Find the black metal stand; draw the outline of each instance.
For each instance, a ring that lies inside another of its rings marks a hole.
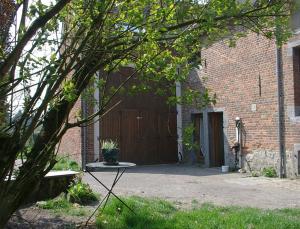
[[[112,191],[114,187],[118,182],[124,173],[126,169],[127,168],[123,168],[121,172],[119,167],[117,170],[117,173],[114,179],[112,186],[109,188],[95,176],[87,169],[86,170],[95,180],[105,188],[108,192],[104,198],[103,198],[98,206],[91,215],[86,222],[85,226],[87,226],[87,225],[90,220],[94,215],[99,208],[100,208],[104,201],[104,204],[102,208],[102,212],[104,210],[106,206],[111,194],[116,198],[124,205],[133,213],[135,214],[135,212],[122,200]]]

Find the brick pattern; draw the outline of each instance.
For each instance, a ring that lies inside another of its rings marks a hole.
[[[209,89],[211,94],[216,93],[217,97],[217,104],[212,108],[222,108],[228,120],[226,127],[226,135],[228,143],[226,147],[232,146],[235,140],[235,117],[240,116],[243,121],[246,134],[245,150],[250,153],[253,152],[279,152],[278,139],[278,112],[276,66],[276,46],[274,41],[255,34],[249,34],[248,36],[239,40],[235,48],[229,48],[226,42],[219,42],[208,48],[202,52],[202,56],[206,61],[206,67],[200,71],[193,71],[186,85],[198,90]],[[288,113],[289,107],[295,106],[295,102],[299,97],[297,87],[300,78],[296,71],[294,62],[297,61],[295,55],[288,56],[287,45],[283,46],[283,63],[284,85],[285,90],[284,97],[285,106],[286,150],[292,153],[294,144],[300,143],[300,123],[290,119]],[[61,141],[60,152],[70,155],[78,161],[81,159],[81,128],[75,128],[68,131]],[[87,126],[87,140],[86,151],[87,149],[86,162],[94,161],[94,124]],[[186,126],[191,120],[191,114],[195,109],[192,107],[183,106],[183,125]],[[70,119],[74,118],[74,114],[82,107],[79,100],[70,114]],[[300,36],[295,36],[290,41],[300,40]],[[93,110],[91,106],[88,106],[88,113],[91,114]],[[256,111],[251,110],[255,104]]]
[[[73,159],[79,163],[81,166],[81,129],[80,127],[76,127],[71,129],[70,129],[66,132],[61,141],[59,148],[59,154],[62,155],[68,155]],[[70,122],[74,122],[77,120],[76,116],[80,111],[81,113],[81,100],[79,99],[76,103],[71,111],[69,116],[69,120]]]
[[[221,41],[202,51],[202,56],[206,61],[206,67],[199,71],[195,71],[190,75],[190,79],[185,86],[188,86],[201,91],[205,88],[209,89],[211,95],[217,94],[217,104],[211,108],[220,108],[224,109],[224,114],[228,119],[227,136],[228,146],[232,146],[235,140],[235,117],[240,117],[243,121],[244,126],[246,133],[246,141],[245,150],[249,152],[256,150],[279,151],[278,140],[278,106],[277,89],[276,66],[276,45],[274,40],[269,40],[257,34],[249,34],[248,36],[240,39],[235,48],[229,48],[225,41]],[[293,61],[293,56],[288,56],[287,45],[284,45],[283,50],[284,98],[285,108],[286,150],[293,151],[294,144],[300,142],[300,123],[291,121],[287,112],[289,106],[295,106],[295,96],[299,96],[294,89],[294,83],[299,84],[294,78],[300,76],[294,74]],[[184,127],[191,121],[190,117],[194,109],[193,107],[184,106],[183,113],[183,119]],[[300,40],[300,36],[295,36],[293,40]],[[256,111],[252,110],[256,105]]]

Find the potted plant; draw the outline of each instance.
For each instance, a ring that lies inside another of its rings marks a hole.
[[[104,163],[104,164],[109,165],[118,165],[119,163],[117,160],[119,152],[118,146],[117,143],[112,140],[105,140],[101,142],[101,149],[103,157]]]

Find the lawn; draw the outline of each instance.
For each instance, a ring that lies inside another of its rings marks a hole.
[[[221,228],[243,228],[247,229],[262,228],[300,228],[300,209],[265,210],[252,208],[230,207],[219,207],[209,204],[200,205],[194,203],[193,209],[187,210],[179,210],[171,203],[166,201],[153,199],[148,199],[136,197],[126,198],[126,202],[135,210],[136,214],[133,214],[117,200],[113,199],[106,208],[97,218],[96,223],[98,228],[109,229],[170,229]]]

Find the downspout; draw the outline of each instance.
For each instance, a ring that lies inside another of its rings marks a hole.
[[[276,71],[277,83],[278,91],[277,89],[278,103],[278,138],[279,142],[280,160],[280,178],[285,178],[286,176],[286,166],[285,145],[285,127],[284,100],[284,91],[283,72],[282,51],[282,47],[277,45],[276,48]]]
[[[235,147],[236,160],[238,160],[238,165],[239,169],[243,169],[242,152],[242,122],[240,117],[236,117],[235,119],[236,127],[236,149]],[[235,163],[237,167],[237,163],[235,161]]]
[[[177,150],[178,156],[178,162],[181,162],[183,159],[183,147],[182,142],[183,144],[182,135],[182,105],[178,103],[176,104],[177,116],[177,140],[178,148],[177,146],[178,152]],[[176,98],[180,98],[181,96],[181,83],[177,81],[176,84]]]
[[[82,166],[82,170],[85,171],[86,160],[87,150],[87,128],[84,124],[82,127],[81,125],[81,150]],[[85,102],[82,97],[81,99],[81,103],[82,117],[83,119],[87,117],[87,107]]]

